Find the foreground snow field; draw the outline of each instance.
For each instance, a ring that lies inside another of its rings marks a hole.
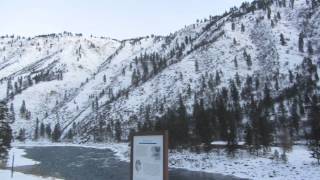
[[[310,153],[306,147],[302,145],[295,145],[291,152],[287,153],[288,162],[284,163],[280,161],[275,161],[271,159],[273,153],[263,156],[262,155],[258,157],[253,155],[248,154],[246,150],[239,150],[233,158],[227,156],[223,149],[215,149],[208,153],[195,153],[185,150],[179,152],[175,151],[170,152],[169,159],[169,164],[171,168],[181,168],[193,171],[202,171],[211,173],[215,173],[227,175],[231,175],[242,178],[257,179],[272,179],[283,180],[287,179],[308,180],[315,180],[320,178],[320,166],[316,164],[315,160],[310,157]],[[115,152],[116,156],[122,161],[129,162],[129,149],[128,144],[124,143],[118,144],[89,144],[85,145],[60,143],[56,144],[48,143],[35,143],[31,142],[24,144],[14,144],[15,147],[21,146],[25,147],[54,146],[70,146],[103,149],[109,149]],[[24,158],[24,150],[13,148],[10,153],[15,150],[16,156],[16,166],[30,164],[28,165],[36,164],[37,162]],[[282,151],[277,147],[272,147],[271,153],[275,150]],[[10,172],[1,172],[2,175]]]
[[[9,158],[7,162],[7,167],[12,167],[12,163],[13,157],[14,155],[14,167],[29,165],[35,165],[40,163],[32,160],[24,157],[25,153],[26,154],[24,150],[22,149],[16,148],[18,147],[14,147],[10,150],[9,154]]]
[[[12,159],[14,154],[14,167],[30,165],[35,165],[40,163],[24,157],[25,153],[26,154],[24,150],[16,147],[14,147],[10,150],[9,155],[9,157],[7,165],[8,168],[12,166]],[[14,172],[13,177],[12,179],[11,176],[11,170],[6,170],[0,169],[0,179],[3,180],[15,179],[18,180],[59,180],[58,178],[48,177],[40,177],[33,175],[29,175],[22,173],[18,172]]]
[[[35,176],[33,175],[29,175],[17,172],[15,172],[13,178],[11,178],[11,171],[9,170],[0,170],[0,179],[3,180],[8,180],[12,179],[21,180],[59,180],[59,179],[51,177],[46,177],[48,178]]]

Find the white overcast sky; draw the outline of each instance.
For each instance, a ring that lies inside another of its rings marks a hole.
[[[240,5],[245,0],[0,0],[0,35],[11,34],[30,36],[42,34],[55,33],[66,31],[91,35],[104,36],[121,39],[143,36],[152,34],[161,35],[166,35],[194,22],[199,19],[213,15],[218,15],[224,12],[231,7]]]

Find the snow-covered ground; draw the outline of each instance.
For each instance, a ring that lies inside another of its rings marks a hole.
[[[1,170],[0,168],[0,179],[3,180],[8,180],[12,179],[21,180],[59,180],[58,178],[50,177],[40,177],[32,175],[29,175],[18,172],[14,172],[13,178],[11,178],[11,171],[9,170]]]
[[[310,153],[306,146],[294,146],[291,152],[287,153],[288,162],[284,163],[280,161],[275,161],[271,159],[272,153],[268,155],[259,157],[249,154],[245,151],[241,150],[236,154],[234,158],[228,157],[224,150],[215,150],[211,152],[198,154],[187,151],[177,152],[170,153],[170,167],[183,168],[193,171],[202,171],[229,175],[233,175],[237,177],[253,179],[271,179],[288,180],[286,179],[295,180],[293,179],[302,180],[315,180],[320,179],[320,166],[316,164],[315,160],[310,157]],[[272,148],[272,152],[277,149],[279,153],[282,151],[278,148]]]
[[[7,164],[7,168],[12,167],[13,154],[14,156],[14,167],[30,165],[34,165],[40,163],[35,161],[24,157],[25,153],[26,154],[24,150],[16,147],[14,147],[10,150],[9,154],[9,158]],[[12,178],[11,175],[11,170],[8,170],[0,169],[0,179],[3,180],[15,179],[18,180],[59,180],[58,178],[50,177],[41,177],[33,175],[30,175],[14,171]]]
[[[14,155],[14,167],[29,165],[35,165],[40,163],[38,162],[24,157],[25,153],[26,154],[24,150],[22,149],[16,148],[18,147],[14,147],[10,150],[9,154],[9,158],[7,162],[7,167],[12,167],[12,163],[13,157]]]

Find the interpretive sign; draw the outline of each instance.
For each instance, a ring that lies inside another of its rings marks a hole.
[[[168,180],[168,136],[166,131],[162,133],[144,133],[134,134],[131,140],[131,180]]]

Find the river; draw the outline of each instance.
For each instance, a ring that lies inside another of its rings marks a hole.
[[[121,161],[115,156],[114,152],[108,149],[99,149],[79,147],[51,147],[19,147],[25,149],[26,153],[25,157],[38,161],[40,164],[32,166],[25,166],[16,168],[16,170],[26,173],[44,176],[57,177],[67,180],[129,180],[129,163]],[[170,180],[234,180],[239,178],[217,174],[213,174],[201,172],[197,172],[179,169],[170,169],[169,176]]]

